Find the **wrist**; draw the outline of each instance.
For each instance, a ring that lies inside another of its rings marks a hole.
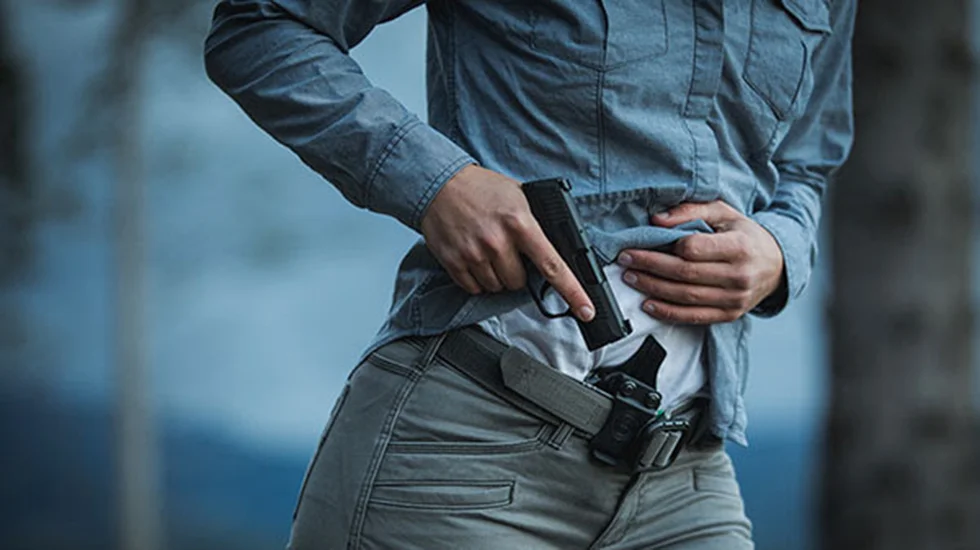
[[[469,181],[471,181],[480,168],[474,161],[461,167],[440,186],[435,192],[422,212],[420,218],[419,226],[423,233],[426,222],[432,212],[438,210],[440,205],[453,195],[458,188],[465,187]]]
[[[762,298],[756,306],[749,311],[753,314],[764,317],[770,317],[775,315],[785,308],[789,299],[789,289],[787,268],[783,249],[776,236],[764,225],[758,224],[767,241],[768,256],[772,261],[772,265],[776,266],[766,280],[766,284],[763,288]]]

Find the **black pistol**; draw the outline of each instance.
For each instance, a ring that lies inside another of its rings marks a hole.
[[[632,332],[632,327],[623,315],[583,227],[570,193],[571,184],[563,178],[554,178],[523,183],[522,188],[529,203],[530,209],[546,236],[570,268],[589,296],[595,307],[595,317],[588,323],[576,319],[588,349],[592,351],[624,337]],[[554,318],[572,315],[570,309],[556,313],[547,310],[542,300],[550,285],[546,280],[537,293],[529,284],[529,290],[538,307],[546,317]]]

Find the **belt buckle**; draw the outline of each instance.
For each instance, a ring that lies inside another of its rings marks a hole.
[[[686,436],[691,430],[690,422],[686,420],[657,419],[649,423],[641,433],[634,469],[639,470],[662,470],[670,466],[678,456],[686,440]]]
[[[662,399],[661,394],[654,388],[625,373],[619,371],[610,373],[597,380],[590,381],[595,387],[608,393],[613,400],[613,406],[603,426],[589,443],[592,456],[603,463],[618,467],[627,467],[633,470],[644,468],[663,460],[663,445],[679,445],[680,438],[673,437],[674,423],[662,422],[663,412],[659,409]],[[676,450],[672,447],[667,454],[676,457]]]

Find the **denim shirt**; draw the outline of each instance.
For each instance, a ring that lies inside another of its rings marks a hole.
[[[648,216],[683,202],[722,199],[771,232],[784,256],[784,285],[752,313],[773,316],[805,289],[814,262],[822,196],[829,176],[846,159],[852,138],[850,47],[856,0],[432,0],[224,0],[218,4],[206,48],[207,72],[261,127],[339,189],[355,205],[394,217],[415,230],[434,196],[459,169],[473,162],[523,181],[556,176],[569,178],[584,221],[603,262],[611,262],[623,247],[655,248],[707,227],[702,223],[669,230],[652,226]],[[526,303],[527,292],[470,295],[454,284],[420,239],[401,261],[389,316],[366,353],[405,335],[428,335],[471,324]],[[428,11],[427,81],[429,120],[424,123],[390,95],[371,84],[348,54],[375,26],[425,3]],[[748,373],[747,338],[751,320],[746,317],[708,327],[704,357],[712,396],[711,429],[717,436],[745,444],[746,413],[742,397]]]

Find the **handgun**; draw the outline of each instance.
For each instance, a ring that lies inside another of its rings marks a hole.
[[[581,333],[589,350],[592,351],[626,336],[632,332],[631,324],[624,317],[603,270],[600,266],[595,251],[590,243],[571,195],[571,185],[565,178],[554,178],[523,183],[522,188],[529,203],[530,209],[546,236],[572,271],[590,298],[595,307],[595,316],[590,322],[584,322],[576,318]],[[550,312],[544,303],[544,295],[551,286],[546,279],[538,290],[528,285],[528,289],[542,314],[549,318],[556,318],[573,315],[569,308],[562,312]]]

